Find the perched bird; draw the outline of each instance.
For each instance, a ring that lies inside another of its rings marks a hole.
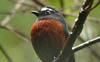
[[[32,13],[36,15],[38,19],[32,26],[31,31],[31,38],[32,44],[39,58],[44,62],[51,62],[53,61],[55,57],[57,57],[64,46],[65,42],[67,42],[67,40],[66,40],[68,36],[67,24],[66,23],[64,18],[62,14],[54,8],[50,7],[44,7],[42,8],[38,11],[32,11]],[[72,56],[69,60],[68,62],[74,62],[74,57]]]

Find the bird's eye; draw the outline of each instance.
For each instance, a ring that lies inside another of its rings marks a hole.
[[[47,9],[46,14],[51,14],[51,11],[48,11]]]

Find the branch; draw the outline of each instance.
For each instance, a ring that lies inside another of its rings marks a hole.
[[[83,8],[81,8],[81,12],[80,12],[78,17],[75,21],[75,24],[72,30],[72,32],[69,36],[66,44],[65,45],[65,46],[62,51],[60,55],[53,61],[55,62],[65,62],[66,61],[66,57],[67,59],[71,53],[72,55],[72,47],[76,39],[79,35],[81,32],[83,28],[83,25],[90,11],[91,7],[93,3],[93,0],[84,0]]]
[[[95,56],[99,59],[100,59],[100,54],[97,53],[96,50],[91,47],[87,47],[93,54]],[[80,42],[85,42],[85,41],[82,37],[78,37],[79,39],[80,40],[82,41]]]
[[[100,3],[100,0],[98,0],[97,4],[95,5],[93,5],[95,6],[90,9],[92,10],[97,7]]]
[[[98,42],[100,42],[100,37],[99,37],[92,39],[85,42],[79,45],[72,48],[73,52],[75,52],[87,47],[92,45]]]
[[[1,23],[1,25],[6,25],[10,20],[16,13],[21,6],[24,1],[25,0],[19,0],[17,4],[16,4],[14,8],[11,12],[11,14],[10,14],[4,18],[4,19]]]
[[[0,43],[0,49],[1,51],[8,60],[10,62],[12,62],[12,60],[4,49],[1,45]]]
[[[18,37],[26,41],[30,42],[30,38],[29,38],[25,35],[13,27],[9,25],[4,26],[0,25],[0,28],[2,28],[10,31],[15,33]]]
[[[87,47],[93,54],[93,55],[99,59],[100,59],[100,54],[97,53],[96,50],[91,47]],[[85,41],[80,35],[78,38],[80,41],[81,42],[85,42]],[[69,25],[68,27],[71,32],[71,26]]]

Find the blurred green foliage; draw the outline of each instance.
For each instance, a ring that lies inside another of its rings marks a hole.
[[[9,56],[12,60],[14,62],[38,62],[39,60],[36,55],[32,46],[31,43],[26,41],[19,37],[14,33],[8,30],[6,30],[2,28],[0,28],[0,43]],[[12,26],[22,33],[26,35],[30,38],[30,29],[32,25],[36,19],[36,18],[32,13],[31,15],[30,10],[26,11],[26,13],[24,13],[22,12],[23,8],[27,8],[29,6],[26,6],[22,5],[22,6],[17,12],[14,16],[15,17],[12,17],[8,23],[8,24]],[[90,19],[86,21],[85,26],[84,24],[84,28],[80,36],[86,41],[87,40],[91,39],[95,37],[100,36],[100,26],[99,28],[100,24],[100,6],[99,6],[93,10],[89,15],[89,17]],[[64,12],[69,14],[70,15],[66,16],[67,21],[71,26],[72,27],[74,23],[74,21],[78,14],[80,10],[82,3],[82,1],[76,0],[64,0],[64,5],[65,7]],[[76,58],[76,62],[98,62],[100,61],[100,57],[99,59],[94,55],[95,54],[91,52],[89,48],[85,48],[85,49],[79,51],[75,53]],[[0,0],[0,22],[8,15],[6,14],[4,13],[6,12],[11,12],[16,4],[16,3],[12,1],[14,0]],[[59,11],[61,7],[60,5],[60,1],[58,0],[43,0],[43,2],[47,5],[53,6],[54,7],[58,9]],[[0,62],[8,62],[8,60],[4,55],[0,49]],[[98,44],[96,44],[90,47],[92,48],[100,55],[99,49],[100,51],[100,45]],[[75,45],[77,45],[81,43],[82,43],[82,41],[78,39],[77,38]],[[30,2],[34,2],[31,0],[25,0],[25,3]],[[15,0],[13,1],[17,1],[19,0]],[[34,8],[31,9],[35,10]],[[97,1],[99,0],[95,0]],[[74,15],[76,16],[73,16]],[[94,20],[91,20],[92,19]],[[96,22],[97,21],[99,22]]]

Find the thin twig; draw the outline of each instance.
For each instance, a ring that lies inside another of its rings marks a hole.
[[[100,42],[100,37],[96,37],[96,38],[89,40],[79,45],[72,48],[73,52],[75,52],[87,47],[92,45],[98,42]]]
[[[13,32],[15,32],[17,36],[24,40],[29,42],[30,40],[27,36],[22,33],[13,27],[9,25],[6,25],[6,28]]]
[[[7,15],[1,23],[1,25],[6,25],[10,20],[16,13],[19,9],[24,1],[25,0],[18,0],[18,2],[15,6],[13,10],[12,10],[10,15]]]
[[[96,50],[91,47],[87,47],[93,54],[93,55],[99,59],[100,59],[100,54],[97,53]],[[79,40],[81,40],[81,42],[85,42],[85,41],[82,37],[78,37]]]
[[[93,6],[90,10],[92,10],[98,6],[100,5],[100,0],[98,0],[97,4]]]
[[[2,28],[10,31],[15,33],[18,37],[26,41],[30,42],[30,38],[29,38],[24,34],[19,31],[13,27],[9,25],[4,26],[0,25],[0,28]]]
[[[1,51],[8,60],[10,62],[12,62],[12,60],[5,50],[4,49],[0,43],[0,49]]]
[[[97,50],[95,50],[91,47],[87,47],[93,54],[93,55],[99,59],[100,59],[100,55],[95,51]],[[80,41],[81,42],[85,42],[85,41],[80,35],[78,38]],[[69,25],[68,27],[70,31],[72,30],[71,26]],[[90,44],[90,46],[91,46],[91,45]],[[73,46],[73,48],[74,48],[74,47]]]

